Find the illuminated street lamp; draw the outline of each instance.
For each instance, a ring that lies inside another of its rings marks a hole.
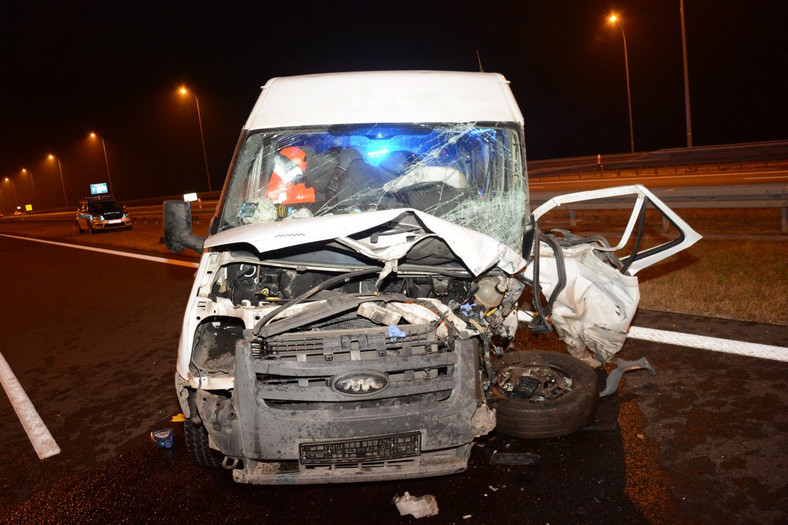
[[[36,189],[35,188],[33,176],[32,172],[29,171],[22,167],[21,172],[23,174],[27,174],[30,176],[31,184],[33,189],[34,201],[37,207],[39,206]]]
[[[17,195],[15,189],[15,187],[13,181],[8,177],[6,177],[2,180],[5,182],[10,182],[13,194],[13,198],[14,204],[13,206],[15,210],[17,205],[18,207],[18,202]]]
[[[208,163],[203,130],[200,108],[198,99],[195,93],[191,92],[186,87],[182,87],[179,89],[179,93],[184,96],[188,94],[192,95],[195,101],[197,110],[198,119],[202,146],[204,159],[209,191],[212,191],[211,179],[210,178]]]
[[[112,186],[111,178],[106,147],[103,137],[92,131],[88,134],[91,139],[96,139],[96,138],[100,139],[103,149],[104,157],[106,168],[108,180],[109,190],[110,195],[114,194]]]
[[[65,207],[68,207],[68,203],[67,198],[64,182],[62,167],[62,165],[59,158],[58,158],[53,154],[49,154],[47,159],[57,161],[57,163],[59,170],[63,192],[64,199],[64,203]]]
[[[630,79],[628,63],[628,57],[626,39],[625,33],[617,15],[613,14],[608,19],[609,22],[618,26],[621,31],[623,40],[627,88],[628,111],[629,115],[630,142],[631,148],[631,153],[635,152],[633,128],[632,107],[631,102]]]

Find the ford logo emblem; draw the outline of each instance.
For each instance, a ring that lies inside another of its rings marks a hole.
[[[333,390],[343,395],[360,396],[368,395],[377,393],[388,387],[389,383],[388,377],[385,374],[377,372],[354,372],[334,378],[331,384]]]

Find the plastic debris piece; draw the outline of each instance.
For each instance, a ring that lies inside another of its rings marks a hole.
[[[185,416],[182,412],[178,414],[171,417],[171,422],[180,423],[184,422],[185,420]]]
[[[152,440],[158,448],[164,448],[168,449],[172,448],[174,440],[173,435],[173,428],[165,429],[152,431],[150,434]]]
[[[399,338],[403,338],[407,336],[407,333],[396,326],[390,325],[388,328],[388,336],[392,341],[396,341],[398,337]]]
[[[495,451],[490,459],[490,464],[495,465],[508,465],[531,466],[538,464],[541,455],[532,453],[500,453]]]
[[[652,376],[656,375],[656,372],[644,356],[643,358],[633,361],[626,361],[622,359],[617,359],[616,362],[618,366],[607,377],[605,389],[599,393],[600,397],[605,397],[616,392],[622,377],[624,373],[636,370],[643,369],[647,370]]]
[[[395,496],[392,501],[396,506],[401,516],[411,514],[415,518],[419,518],[437,515],[439,510],[436,499],[433,495],[428,495],[413,497],[407,491],[401,496]]]

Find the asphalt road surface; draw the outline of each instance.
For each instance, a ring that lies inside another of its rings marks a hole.
[[[620,356],[629,360],[646,356],[658,372],[653,377],[642,371],[627,374],[617,394],[602,401],[594,426],[562,439],[525,441],[494,433],[478,440],[468,472],[443,478],[351,485],[264,487],[233,484],[228,472],[203,470],[191,464],[186,456],[181,424],[169,421],[179,410],[173,387],[174,363],[182,313],[192,283],[193,269],[0,236],[1,352],[63,452],[40,461],[6,396],[0,396],[0,523],[147,523],[196,521],[203,523],[414,523],[417,519],[399,515],[391,500],[396,494],[435,495],[440,514],[420,520],[429,523],[785,523],[788,519],[788,363],[629,340]],[[634,324],[788,347],[788,327],[640,312]],[[541,459],[536,466],[489,465],[494,451],[538,453]],[[176,437],[173,450],[156,449],[148,434],[153,430],[173,427]],[[518,338],[518,344],[561,349],[554,335]]]

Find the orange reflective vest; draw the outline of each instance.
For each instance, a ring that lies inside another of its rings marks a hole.
[[[281,150],[274,163],[274,167],[265,195],[276,204],[291,204],[315,202],[315,192],[313,188],[309,188],[302,182],[293,182],[302,177],[306,168],[305,152],[297,147],[288,147]]]

